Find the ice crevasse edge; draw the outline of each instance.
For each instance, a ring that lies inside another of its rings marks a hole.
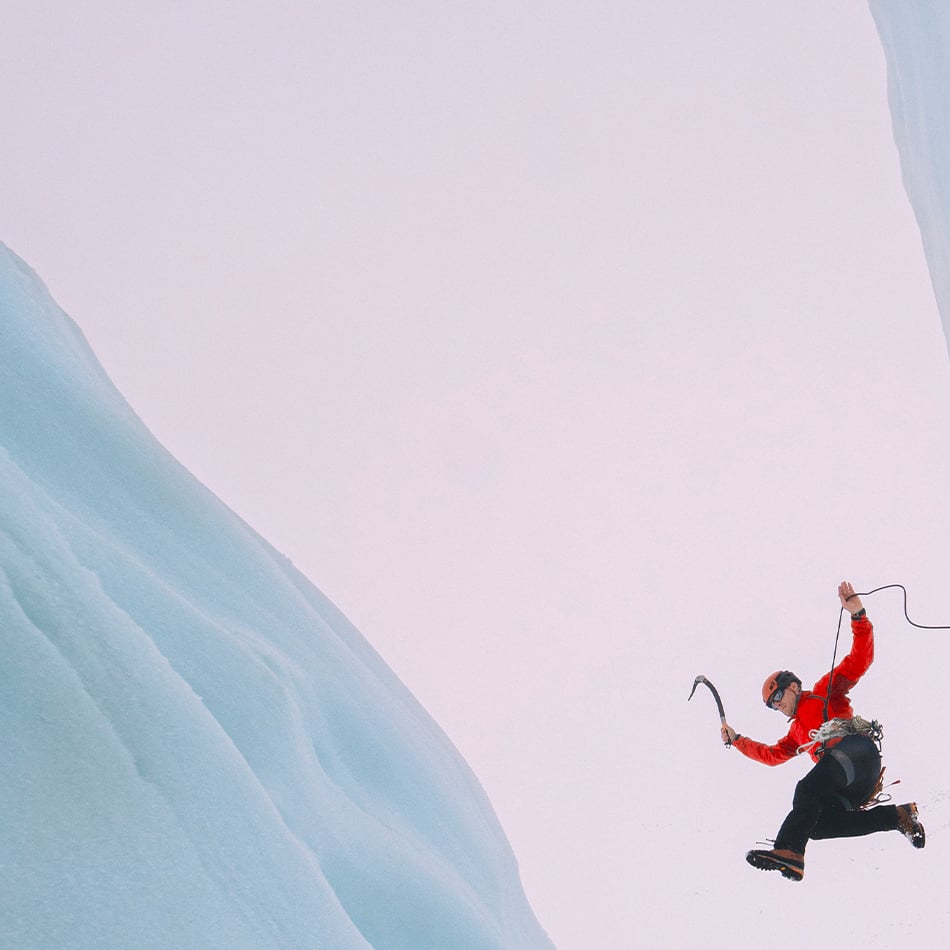
[[[947,116],[946,97],[950,84],[950,5],[944,0],[870,0],[870,9],[885,53],[888,79],[888,97],[895,141],[900,158],[903,182],[918,224],[947,344],[950,351],[950,123]]]
[[[359,633],[294,567],[203,487],[157,443],[107,378],[79,331],[28,266],[0,244],[0,639],[0,725],[5,761],[0,774],[0,839],[5,882],[0,892],[0,946],[21,948],[333,948],[477,950],[551,948],[523,893],[514,856],[487,798],[459,753]]]

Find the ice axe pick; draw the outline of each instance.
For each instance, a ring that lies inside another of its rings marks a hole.
[[[714,684],[703,675],[698,675],[695,679],[688,700],[691,700],[696,690],[696,687],[701,683],[705,684],[710,690],[716,702],[720,718],[721,724],[726,725],[726,719],[723,704],[720,696]],[[731,741],[727,739],[725,743],[726,747],[731,746]]]

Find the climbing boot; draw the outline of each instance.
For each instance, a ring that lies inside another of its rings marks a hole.
[[[896,806],[898,823],[898,828],[914,848],[921,849],[925,847],[925,833],[923,825],[919,822],[918,810],[915,802]]]
[[[779,870],[787,879],[801,881],[804,874],[804,854],[786,849],[773,849],[771,850],[752,850],[747,853],[746,860],[754,867],[765,870]]]

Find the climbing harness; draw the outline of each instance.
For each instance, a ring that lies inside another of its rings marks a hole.
[[[820,728],[809,731],[810,741],[798,747],[797,753],[801,754],[809,750],[817,743],[823,744],[830,740],[851,735],[860,735],[871,739],[877,747],[879,753],[882,753],[883,726],[875,720],[870,721],[856,715],[850,719],[835,718],[824,722]],[[858,810],[864,810],[890,801],[892,796],[883,789],[900,783],[899,779],[884,786],[884,774],[887,768],[882,766],[874,786],[864,802],[856,806]],[[830,755],[840,764],[845,773],[847,786],[851,784],[855,777],[855,766],[847,754],[834,746],[823,750],[823,754]]]
[[[849,735],[861,735],[870,738],[880,751],[883,737],[883,728],[880,723],[875,720],[869,721],[857,715],[849,719],[836,718],[823,722],[822,726],[809,732],[809,741],[799,746],[796,754],[801,754],[811,749],[814,745],[825,743],[831,739],[843,737]]]
[[[862,735],[872,739],[880,751],[883,734],[883,728],[880,723],[875,720],[869,721],[857,715],[850,719],[835,718],[824,722],[820,728],[809,731],[810,741],[799,746],[798,754],[805,752],[817,743],[823,743],[834,738],[839,738],[849,735]]]

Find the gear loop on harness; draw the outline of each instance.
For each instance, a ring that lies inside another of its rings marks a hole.
[[[857,715],[849,719],[837,718],[825,721],[822,726],[809,732],[809,741],[799,746],[797,750],[797,755],[809,751],[814,745],[826,742],[834,738],[839,738],[849,735],[862,735],[871,739],[875,743],[880,753],[883,739],[883,726],[876,720],[869,721]]]

